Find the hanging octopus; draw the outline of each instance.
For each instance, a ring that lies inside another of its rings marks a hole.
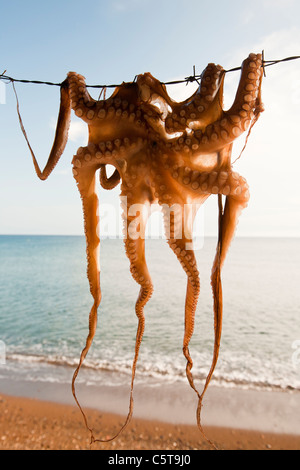
[[[167,241],[187,275],[183,353],[186,359],[186,374],[190,385],[198,396],[197,421],[199,429],[203,432],[200,419],[202,400],[215,368],[219,353],[222,324],[222,297],[221,272],[229,246],[233,238],[240,213],[246,207],[249,200],[249,190],[246,180],[233,170],[231,160],[233,142],[257,120],[263,108],[261,101],[262,58],[260,54],[251,54],[243,63],[239,85],[233,104],[229,110],[223,110],[223,86],[226,71],[220,65],[210,64],[204,70],[198,90],[185,101],[178,103],[170,98],[164,85],[148,73],[137,76],[136,81],[119,85],[108,99],[95,101],[87,91],[84,77],[71,71],[61,86],[61,103],[54,143],[45,169],[41,172],[32,150],[32,156],[37,174],[43,181],[49,176],[63,152],[67,141],[72,107],[77,116],[88,124],[89,139],[88,146],[79,148],[73,159],[73,173],[82,199],[87,258],[87,272],[93,303],[89,317],[89,332],[72,381],[73,394],[91,434],[91,442],[96,441],[76,396],[75,381],[81,366],[91,346],[96,331],[97,311],[101,300],[99,250],[100,244],[99,229],[98,198],[96,190],[96,173],[99,169],[101,187],[110,190],[121,182],[125,248],[130,264],[131,275],[141,287],[135,307],[138,323],[132,373],[129,411],[125,424],[113,440],[129,422],[133,412],[133,387],[139,351],[145,326],[144,309],[153,292],[153,286],[145,258],[145,231],[152,204],[159,204],[162,208]],[[193,362],[189,350],[189,345],[194,329],[195,314],[200,290],[199,276],[192,240],[193,224],[196,213],[194,209],[204,203],[210,195],[218,195],[219,209],[219,238],[211,278],[214,303],[214,323],[215,337],[212,364],[201,395],[195,386],[192,373]],[[116,168],[109,178],[105,169],[108,164]],[[227,197],[223,211],[222,196]]]

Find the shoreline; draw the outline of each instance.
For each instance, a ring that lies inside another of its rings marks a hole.
[[[28,398],[0,395],[0,450],[89,450],[89,433],[86,429],[80,412],[76,406]],[[204,440],[196,426],[189,425],[164,423],[157,420],[147,420],[133,417],[128,426],[118,438],[108,443],[94,443],[91,450],[169,450],[173,451],[186,450],[211,450],[209,444]],[[204,430],[208,438],[213,441],[219,450],[300,450],[300,436],[281,434],[264,433],[260,431],[233,429],[213,426],[205,426]],[[89,424],[95,429],[95,438],[109,438],[120,429],[124,422],[124,417],[116,414],[104,413],[97,410],[88,409]]]
[[[300,407],[300,393],[296,391],[254,390],[235,387],[231,388],[217,386],[212,383],[206,392],[203,402],[201,417],[203,426],[213,426],[225,428],[240,429],[281,434],[300,435],[299,411]],[[149,420],[156,420],[174,425],[195,425],[198,400],[196,395],[186,381],[162,382],[149,378],[145,381],[136,380],[134,388],[134,417]],[[84,370],[75,385],[77,397],[83,409],[93,409],[99,412],[117,414],[123,417],[128,412],[130,389],[130,376],[120,374],[102,373],[102,384],[89,384],[89,370]],[[13,379],[2,375],[0,382],[0,394],[52,402],[65,405],[76,405],[71,389],[72,374],[73,370],[69,370],[62,383],[37,380],[27,380],[23,377]],[[202,384],[197,384],[200,391]],[[113,377],[115,382],[109,382]]]
[[[233,450],[278,450],[300,450],[300,427],[299,422],[300,392],[267,391],[220,387],[212,384],[204,397],[201,419],[204,432],[220,449]],[[2,376],[0,384],[0,449],[89,449],[89,435],[79,409],[75,403],[71,390],[71,381],[66,375],[64,383],[37,380],[13,379]],[[154,380],[141,381],[137,380],[134,391],[134,413],[128,428],[115,440],[108,444],[94,444],[95,449],[120,450],[146,449],[161,450],[211,449],[197,428],[196,421],[197,396],[186,382],[158,382]],[[95,430],[95,438],[107,438],[117,433],[125,421],[129,403],[130,384],[125,376],[118,375],[118,383],[110,385],[104,373],[102,385],[88,385],[88,370],[82,376],[76,387],[77,396],[89,422]]]

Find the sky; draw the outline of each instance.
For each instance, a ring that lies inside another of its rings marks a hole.
[[[300,54],[300,0],[251,0],[247,2],[238,0],[215,0],[212,7],[209,2],[200,0],[98,0],[82,2],[75,0],[32,1],[0,0],[0,75],[5,69],[7,75],[17,78],[61,82],[69,71],[75,71],[85,76],[88,84],[107,84],[132,81],[137,74],[149,72],[161,81],[181,79],[192,74],[194,64],[198,74],[211,62],[222,65],[226,69],[238,66],[252,52],[258,53],[264,49],[266,60],[277,59]],[[300,118],[300,60],[269,67],[263,82],[262,97],[266,109],[253,129],[246,150],[234,167],[249,183],[251,196],[249,207],[242,213],[237,234],[243,236],[300,236],[300,156],[299,152]],[[0,83],[0,234],[50,234],[83,235],[81,201],[72,173],[71,161],[78,147],[87,145],[87,126],[73,114],[69,140],[61,160],[47,181],[43,182],[37,178],[27,146],[19,126],[12,86]],[[52,145],[59,106],[59,88],[42,85],[16,84],[24,126],[41,168],[45,165]],[[101,221],[100,235],[118,232],[118,198],[120,190],[106,191],[101,188],[99,192]],[[217,231],[217,200],[215,196],[207,201],[200,216],[201,231],[209,236]],[[225,75],[225,104],[228,109],[234,98],[240,72]],[[168,87],[169,94],[179,101],[191,95],[195,88],[186,84]],[[234,146],[233,160],[238,156],[246,138],[244,134]],[[95,99],[100,94],[97,90],[90,93]]]

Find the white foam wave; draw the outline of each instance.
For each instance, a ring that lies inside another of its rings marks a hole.
[[[237,387],[246,389],[295,390],[300,390],[300,377],[295,374],[294,380],[285,380],[278,369],[278,375],[274,374],[274,367],[272,372],[263,366],[251,368],[248,364],[248,369],[236,367],[232,359],[228,366],[228,357],[226,362],[222,361],[222,367],[217,368],[212,379],[212,383],[217,386],[228,387]],[[72,371],[78,366],[78,360],[73,357],[53,355],[44,355],[26,354],[18,352],[8,355],[5,369],[17,374],[22,367],[31,372],[27,376],[34,380],[38,378],[50,382],[60,381],[61,374],[57,370],[63,368],[67,370],[67,375],[71,377]],[[172,359],[154,362],[149,360],[141,360],[138,366],[137,377],[139,381],[146,381],[153,378],[158,383],[165,382],[172,383],[178,381],[186,381],[184,362],[180,361],[176,362]],[[92,358],[86,360],[81,368],[89,378],[90,383],[97,384],[103,379],[101,373],[106,373],[106,377],[110,375],[114,376],[113,383],[119,375],[123,381],[128,381],[131,375],[132,359],[124,357],[110,361],[98,361]],[[209,368],[209,361],[205,360],[205,367],[194,368],[194,380],[200,383],[205,381]],[[39,371],[48,367],[48,373],[39,376]]]

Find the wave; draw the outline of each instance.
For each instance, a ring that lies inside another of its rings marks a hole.
[[[66,377],[70,377],[78,364],[78,360],[73,357],[50,355],[44,355],[17,353],[12,353],[7,356],[5,368],[11,375],[16,377],[20,371],[27,371],[26,376],[27,380],[40,380],[48,382],[56,382],[65,381]],[[223,370],[216,370],[211,385],[229,388],[240,388],[250,390],[270,390],[300,392],[300,380],[296,377],[292,380],[286,380],[276,377],[268,370],[253,374],[244,370],[227,372]],[[82,367],[83,377],[78,379],[84,382],[88,380],[88,385],[98,385],[103,379],[105,373],[106,383],[113,385],[121,383],[129,383],[131,375],[132,361],[127,358],[120,358],[113,361],[98,361],[91,358],[86,360]],[[170,360],[166,365],[158,362],[141,361],[138,367],[137,380],[144,382],[151,381],[152,386],[159,386],[162,382],[169,383],[186,381],[185,369],[180,365]],[[205,382],[207,374],[207,368],[203,368],[194,372],[194,380],[201,384]],[[60,373],[63,368],[67,373],[65,374]]]

